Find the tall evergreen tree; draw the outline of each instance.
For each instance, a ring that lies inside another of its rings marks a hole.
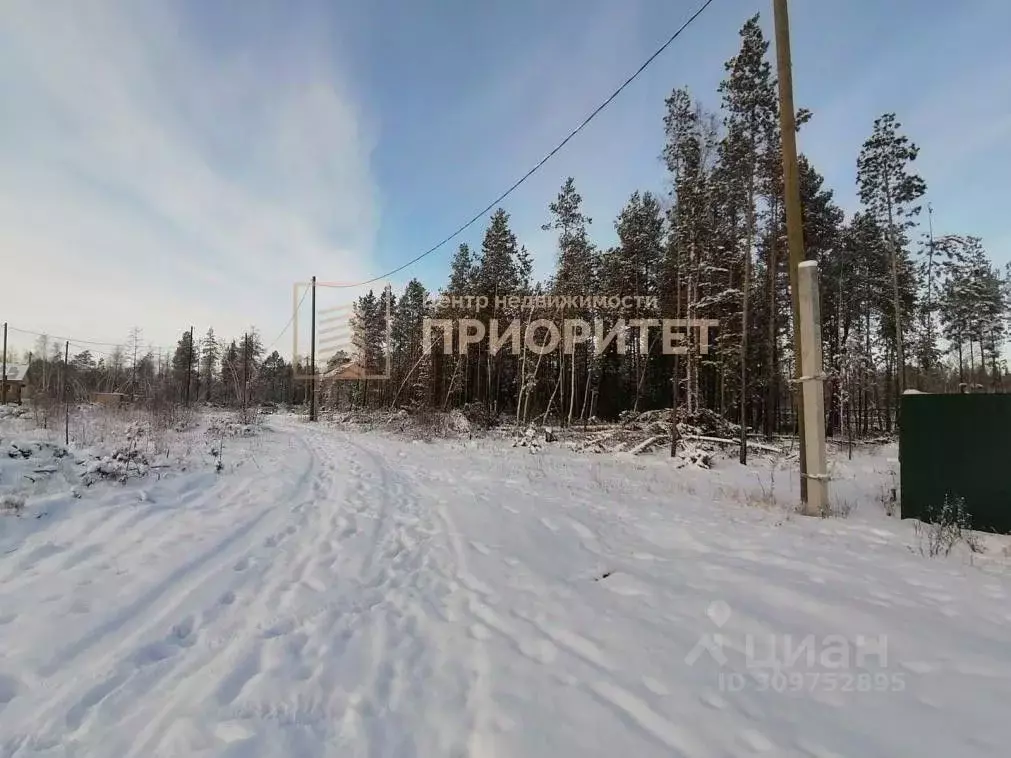
[[[740,381],[739,412],[741,431],[740,463],[747,463],[746,432],[749,420],[748,352],[750,297],[752,286],[752,261],[756,235],[756,196],[759,191],[760,169],[763,153],[779,148],[775,136],[778,115],[775,83],[767,57],[769,43],[765,40],[756,14],[746,22],[740,32],[741,44],[739,53],[726,63],[727,78],[719,85],[727,116],[725,120],[727,130],[725,160],[732,165],[728,176],[741,186],[745,198],[743,210],[744,234],[743,245],[735,241],[740,246],[743,266],[741,313]]]
[[[186,330],[179,339],[172,358],[172,376],[179,398],[187,397],[187,383],[192,381],[196,374],[197,360],[197,351],[190,330]]]
[[[212,398],[214,390],[216,371],[221,352],[212,326],[207,331],[201,343],[199,371],[204,399],[208,400]]]
[[[565,181],[556,198],[549,206],[553,221],[543,225],[542,230],[553,229],[559,231],[558,246],[558,259],[553,289],[556,294],[566,296],[585,296],[591,294],[597,267],[595,259],[596,250],[588,236],[587,226],[593,221],[582,212],[582,197],[576,190],[573,177],[569,177]],[[564,338],[559,345],[559,371],[564,372],[564,364],[568,362],[569,374],[568,390],[562,392],[568,399],[566,416],[568,423],[572,423],[577,405],[577,367],[579,351],[575,350],[566,355]],[[587,318],[589,314],[584,310],[570,309],[562,315],[563,319]],[[590,365],[584,342],[582,353],[585,367]],[[565,387],[560,373],[560,388]]]
[[[905,249],[906,231],[921,208],[916,202],[925,194],[926,186],[920,177],[910,171],[910,165],[918,156],[918,148],[899,132],[900,126],[894,113],[887,113],[875,120],[872,134],[864,144],[857,162],[857,180],[860,198],[866,209],[885,230],[889,244],[892,294],[894,338],[897,364],[896,369],[896,392],[903,392],[906,384],[903,327],[908,314],[902,307],[901,269],[908,264]]]

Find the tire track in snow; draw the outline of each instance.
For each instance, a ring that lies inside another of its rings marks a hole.
[[[318,531],[312,522],[320,495],[326,493],[333,484],[332,466],[320,466],[319,458],[308,444],[296,437],[310,457],[310,466],[296,487],[297,503],[287,511],[296,514],[299,520],[282,528],[283,520],[274,532],[249,551],[255,554],[259,548],[278,552],[270,562],[263,562],[259,572],[249,572],[247,582],[257,584],[257,591],[247,596],[245,601],[230,609],[229,619],[233,630],[216,644],[212,642],[190,660],[173,672],[173,694],[160,702],[153,713],[142,711],[137,717],[143,719],[136,735],[122,751],[123,756],[146,756],[156,752],[174,724],[185,719],[186,706],[214,701],[227,708],[263,670],[264,641],[281,638],[295,630],[305,619],[298,622],[284,612],[284,594],[292,591],[293,583],[287,568],[302,555],[301,551],[289,558],[288,545],[299,543],[292,539],[301,531]],[[229,720],[216,735],[229,743],[249,731]]]
[[[266,504],[229,534],[181,565],[103,622],[54,655],[40,672],[44,679],[36,691],[17,705],[30,715],[21,720],[37,724],[36,732],[7,744],[31,745],[50,738],[43,736],[77,731],[93,710],[114,694],[148,665],[168,658],[173,651],[169,639],[174,635],[186,642],[193,628],[185,635],[178,635],[179,625],[193,624],[193,615],[180,612],[187,601],[232,568],[249,550],[248,545],[260,546],[254,535],[266,531],[284,517],[270,519],[278,510]],[[60,670],[100,644],[108,651],[85,665],[84,676],[72,670],[69,680],[60,681]],[[251,487],[249,480],[243,480],[226,490],[219,505],[223,509],[246,495]],[[142,640],[157,637],[156,629],[169,627],[173,616],[181,620],[161,642],[141,644]],[[218,612],[234,604],[235,596],[227,593],[217,596],[210,610]],[[297,491],[312,472],[312,459],[295,486]],[[0,713],[0,728],[10,714]],[[18,755],[18,747],[12,747],[12,755]],[[124,651],[134,651],[124,659]],[[13,726],[23,728],[16,720]],[[189,645],[176,645],[181,650]],[[110,640],[109,634],[119,635]]]
[[[485,642],[479,633],[472,632],[471,664],[473,672],[472,696],[469,703],[471,724],[466,746],[470,755],[491,756],[495,753],[492,741],[490,714],[494,712],[494,705],[491,695],[490,686],[491,668]],[[458,579],[468,592],[468,609],[474,600],[472,587],[476,584],[467,566],[465,551],[460,534],[445,505],[440,502],[435,508],[435,512],[448,539],[456,562]]]
[[[171,506],[161,506],[141,501],[138,490],[131,489],[115,498],[113,503],[97,504],[80,517],[88,520],[83,522],[75,518],[63,518],[30,536],[13,556],[22,556],[16,563],[5,561],[10,567],[0,582],[11,591],[28,592],[36,585],[50,583],[54,572],[74,569],[76,573],[102,566],[113,566],[124,557],[137,558],[136,551],[143,550],[145,563],[148,556],[157,554],[179,537],[178,522],[180,518],[200,518],[203,526],[210,527],[206,522],[209,505],[219,515],[240,496],[234,481],[215,477],[207,490],[197,490],[195,485],[185,490],[183,499]],[[248,493],[250,483],[244,480],[238,486]],[[127,534],[131,539],[118,539]]]
[[[295,540],[270,564],[269,579],[243,614],[250,619],[268,618],[260,624],[246,624],[219,654],[207,661],[189,667],[186,676],[178,679],[175,688],[181,695],[169,699],[146,724],[125,755],[146,756],[157,750],[179,724],[188,722],[187,708],[217,711],[223,719],[208,737],[227,741],[252,736],[267,725],[309,723],[329,731],[339,720],[336,713],[326,714],[324,704],[302,694],[306,686],[325,673],[332,654],[324,650],[327,641],[347,639],[359,615],[368,611],[368,601],[348,604],[338,591],[336,598],[324,594],[340,588],[343,572],[332,573],[340,562],[341,540],[360,535],[349,532],[347,520],[339,513],[348,489],[356,489],[353,481],[338,477],[334,461],[344,452],[319,435],[307,432],[304,437],[313,443],[313,459],[322,459],[321,474],[314,478],[298,532],[304,541]],[[297,664],[290,667],[296,674],[282,686],[272,687],[266,701],[260,691],[269,679],[283,674],[284,667],[274,667],[271,658],[289,656],[294,648],[300,652]],[[285,694],[298,700],[296,705],[285,699],[272,705],[272,699]],[[314,574],[322,578],[307,582]],[[320,593],[318,602],[310,597]]]
[[[373,533],[374,545],[362,573],[365,586],[383,594],[375,609],[370,654],[373,664],[370,674],[353,696],[372,717],[368,725],[370,750],[403,750],[423,754],[491,756],[485,727],[489,710],[484,673],[488,668],[479,639],[460,639],[462,614],[460,594],[463,550],[450,536],[456,533],[436,504],[421,501],[417,489],[388,459],[370,449],[367,442],[357,438],[349,443],[366,458],[379,479],[380,517]],[[472,654],[461,664],[459,650],[462,645],[471,646]],[[376,720],[376,706],[388,702],[391,709]],[[442,708],[455,714],[452,720],[438,718]],[[460,711],[469,713],[469,719],[458,719]]]

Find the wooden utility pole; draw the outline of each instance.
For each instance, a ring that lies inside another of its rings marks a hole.
[[[825,446],[825,432],[822,345],[818,267],[817,261],[805,261],[800,264],[798,273],[801,314],[800,328],[802,332],[803,351],[801,364],[803,371],[801,384],[805,414],[808,423],[805,436],[808,486],[804,510],[805,515],[823,515],[828,504],[827,489],[827,468]]]
[[[7,338],[8,326],[6,321],[3,325],[3,339],[2,362],[2,376],[0,376],[0,405],[6,404],[7,386]]]
[[[316,365],[315,361],[316,341],[316,275],[311,278],[311,321],[310,370],[311,374],[310,381],[310,421],[314,422],[317,420],[316,415]]]
[[[61,385],[61,391],[65,397],[65,445],[69,446],[69,415],[70,397],[67,391],[67,386],[69,375],[69,341],[66,341],[65,346],[64,376]]]
[[[299,359],[298,352],[298,335],[299,323],[298,319],[300,303],[299,296],[300,284],[297,282],[293,284],[292,315],[292,357],[291,364],[292,368],[291,373],[291,404],[295,405],[296,396],[296,384],[298,372]]]
[[[802,360],[803,346],[800,316],[799,267],[805,258],[796,135],[796,113],[793,98],[793,91],[789,23],[787,0],[773,0],[777,60],[785,201],[789,255],[789,275],[792,300],[795,364],[795,380],[802,376]],[[800,442],[800,490],[802,503],[806,503],[808,498],[806,430],[804,404],[798,394],[799,387],[795,382],[794,403],[797,413],[797,423]]]

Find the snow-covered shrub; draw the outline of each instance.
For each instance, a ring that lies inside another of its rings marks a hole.
[[[535,450],[540,448],[545,443],[555,442],[557,439],[553,430],[551,427],[543,427],[540,432],[535,426],[529,426],[521,433],[515,434],[512,447],[526,447]]]
[[[519,435],[514,438],[512,447],[527,447],[533,450],[541,447],[541,442],[538,438],[537,433],[535,428],[531,426],[527,428]]]
[[[100,479],[110,479],[120,482],[124,482],[131,476],[142,477],[147,473],[150,467],[150,463],[146,456],[132,444],[118,449],[110,455],[103,455],[88,463],[82,475],[82,481],[86,486],[90,486]]]
[[[479,429],[487,429],[495,425],[496,419],[494,415],[484,403],[474,402],[465,404],[460,411],[470,424],[472,428]]]
[[[926,515],[926,523],[918,522],[915,527],[921,554],[933,557],[940,555],[948,556],[958,542],[965,542],[972,552],[982,552],[983,548],[977,536],[971,530],[971,517],[965,507],[964,497],[946,495],[943,504],[938,508],[928,508]]]
[[[448,424],[450,430],[459,433],[470,433],[472,428],[471,423],[464,413],[458,409],[454,409],[449,413]]]
[[[830,518],[834,517],[841,518],[847,518],[852,512],[854,508],[854,504],[851,500],[845,499],[838,499],[825,504],[821,516],[825,518]]]
[[[712,457],[711,453],[695,444],[683,442],[679,444],[675,460],[678,467],[683,468],[710,469],[712,465]]]
[[[241,419],[237,420],[230,420],[218,418],[210,422],[205,431],[206,436],[215,439],[230,437],[251,437],[256,436],[260,425],[255,421],[251,423],[244,423]]]

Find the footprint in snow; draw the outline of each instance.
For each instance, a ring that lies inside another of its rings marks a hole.
[[[249,739],[255,736],[255,732],[245,725],[238,721],[229,721],[220,723],[214,728],[215,736],[222,741],[228,743],[232,743]]]
[[[543,525],[548,529],[553,532],[557,532],[558,528],[553,522],[546,518],[542,517],[540,520]]]

